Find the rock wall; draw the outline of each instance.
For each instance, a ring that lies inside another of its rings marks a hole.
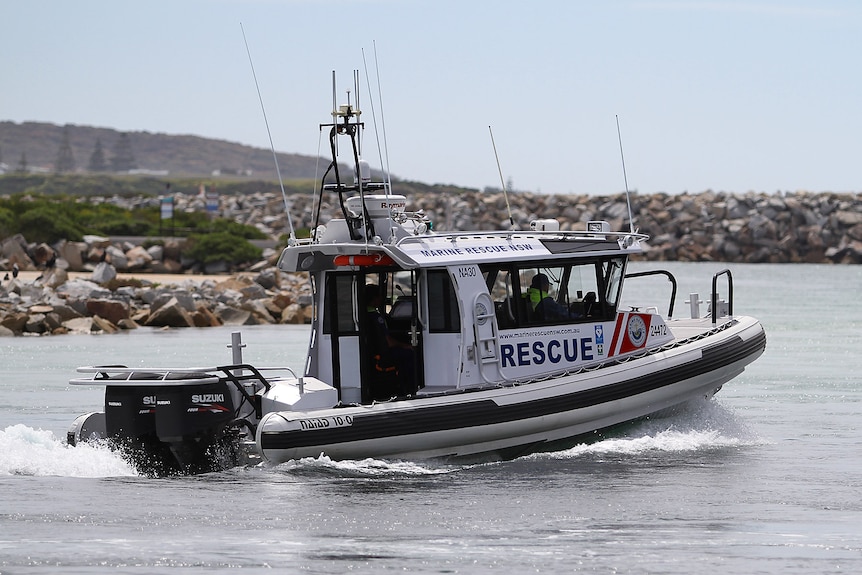
[[[697,194],[631,194],[634,227],[650,236],[646,258],[652,260],[796,263],[862,263],[862,194],[808,193],[768,194],[758,193],[736,194],[709,191]],[[65,261],[66,269],[91,271],[99,261],[109,261],[119,271],[178,273],[188,272],[194,263],[182,259],[182,241],[172,241],[146,249],[128,242],[112,242],[107,238],[88,236],[84,242],[61,242],[53,246],[28,244],[21,236],[0,241],[0,271],[17,263],[21,269],[41,269],[59,258]],[[624,196],[550,195],[519,192],[508,194],[513,217],[518,229],[527,230],[532,219],[558,218],[563,230],[582,229],[588,220],[608,220],[614,230],[628,229],[628,209]],[[510,228],[506,200],[502,192],[458,191],[433,192],[408,197],[408,211],[424,210],[437,230],[489,230]],[[256,227],[275,240],[289,228],[281,194],[263,193],[219,197],[219,216]],[[312,228],[317,207],[309,194],[288,196],[295,230]],[[175,197],[176,210],[206,210],[205,198],[179,195]],[[332,216],[341,216],[334,193],[320,208],[320,223],[325,224]],[[108,201],[129,207],[144,205],[146,198],[88,198],[92,202]],[[227,269],[193,269],[205,273],[226,273]]]
[[[803,193],[772,195],[751,193],[742,195],[706,192],[695,195],[631,195],[634,226],[650,237],[644,258],[651,260],[793,263],[862,263],[862,197],[858,194],[815,194]],[[509,195],[513,218],[520,229],[528,229],[531,219],[558,218],[563,230],[584,229],[586,221],[606,219],[614,230],[628,229],[628,210],[624,194],[612,197],[548,195],[520,193]],[[438,229],[500,229],[509,227],[505,199],[502,193],[476,194],[429,198],[422,204]]]
[[[20,235],[0,241],[0,268],[8,270],[0,280],[0,335],[112,332],[144,325],[162,327],[194,327],[264,323],[308,323],[312,314],[310,287],[306,274],[286,274],[273,267],[278,254],[269,249],[264,260],[250,266],[248,273],[219,280],[194,281],[177,274],[177,283],[162,286],[145,280],[117,281],[117,269],[145,278],[148,272],[179,273],[184,270],[181,245],[168,244],[149,248],[112,242],[108,238],[88,237],[85,242],[60,242],[53,246],[29,244]],[[631,195],[635,227],[650,237],[644,257],[649,260],[862,264],[862,199],[859,194],[731,194],[707,192],[695,195]],[[530,220],[557,218],[562,230],[583,229],[588,220],[607,220],[615,230],[628,229],[628,209],[624,195],[609,197],[548,195],[517,193],[508,195],[516,227],[528,230]],[[423,208],[437,230],[508,229],[509,218],[503,193],[437,193],[408,199],[408,211]],[[283,204],[273,193],[247,198],[222,198],[223,213],[268,232],[273,238],[284,232],[285,223]],[[295,228],[312,227],[313,209],[309,196],[292,198]],[[15,276],[23,269],[42,269],[42,275],[28,283]],[[321,224],[337,213],[332,203],[321,208]],[[90,279],[69,279],[69,270],[91,271]]]
[[[802,192],[781,194],[748,193],[740,194],[707,191],[699,194],[631,194],[634,226],[651,237],[645,258],[652,260],[794,263],[862,263],[862,195]],[[588,220],[608,220],[613,229],[628,229],[628,210],[624,194],[605,196],[532,194],[534,193],[509,193],[512,216],[519,229],[528,229],[531,219],[558,218],[562,229],[583,229]],[[510,221],[503,192],[433,192],[409,197],[407,210],[424,209],[437,230],[508,229]],[[222,199],[222,215],[258,227],[275,238],[287,228],[282,200],[276,194],[260,194],[242,198]],[[315,207],[309,194],[289,196],[294,228],[312,228]],[[321,223],[338,214],[335,196],[326,199],[321,209]]]
[[[25,335],[54,335],[70,333],[113,333],[122,329],[134,329],[140,326],[161,327],[206,327],[224,325],[253,325],[265,323],[309,323],[311,319],[312,301],[307,274],[286,274],[272,267],[259,273],[226,277],[218,281],[208,279],[201,281],[178,275],[178,282],[161,285],[145,280],[110,280],[101,284],[84,278],[70,279],[63,268],[53,268],[31,281],[24,281],[18,276],[0,284],[0,336]]]

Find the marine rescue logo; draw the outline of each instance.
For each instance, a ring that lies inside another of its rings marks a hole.
[[[647,328],[644,320],[640,315],[632,314],[629,318],[627,325],[627,333],[630,343],[636,348],[643,346],[646,340],[647,334]]]

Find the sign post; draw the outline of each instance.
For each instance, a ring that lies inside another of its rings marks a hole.
[[[160,235],[163,235],[163,224],[165,220],[171,220],[171,235],[174,236],[174,228],[173,209],[174,205],[173,200],[174,200],[173,196],[165,196],[160,199]]]

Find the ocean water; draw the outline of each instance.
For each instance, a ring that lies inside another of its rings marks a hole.
[[[733,265],[735,312],[760,318],[768,332],[767,352],[712,400],[691,404],[666,417],[621,426],[600,441],[498,463],[471,465],[376,460],[333,462],[324,457],[269,467],[241,468],[193,477],[143,478],[113,451],[85,446],[67,448],[64,434],[76,415],[100,408],[102,390],[68,386],[76,366],[100,363],[178,366],[224,364],[230,357],[230,329],[144,330],[107,336],[0,339],[0,574],[233,572],[332,573],[690,573],[789,574],[862,572],[862,353],[862,307],[858,300],[862,268],[808,265]],[[308,333],[305,327],[265,326],[243,329],[246,361],[302,369]],[[718,264],[668,264],[680,283],[675,316],[686,314],[688,293],[697,291],[705,300]],[[625,301],[667,306],[668,281],[652,278],[631,282]]]

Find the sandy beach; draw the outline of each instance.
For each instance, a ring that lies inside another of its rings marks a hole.
[[[240,273],[236,274],[213,275],[197,274],[162,274],[126,272],[117,274],[117,278],[124,279],[134,279],[143,280],[162,285],[181,285],[190,281],[196,284],[209,280],[217,282],[240,275],[249,275]],[[42,275],[43,271],[20,271],[18,277],[18,279],[26,283],[31,283],[36,279]],[[80,279],[91,280],[92,273],[87,271],[75,272],[68,272],[69,279]],[[5,277],[6,272],[0,272],[0,278]],[[11,279],[11,271],[9,274]]]

